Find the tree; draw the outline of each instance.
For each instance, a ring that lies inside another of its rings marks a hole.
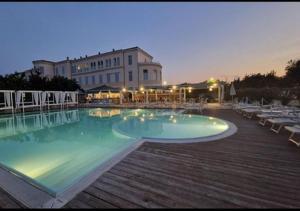
[[[25,75],[24,73],[20,73],[16,72],[12,74],[8,74],[4,76],[0,75],[0,89],[5,90],[15,90],[28,89],[29,84],[28,83],[26,80]]]
[[[47,84],[47,88],[48,90],[61,91],[74,91],[82,88],[77,84],[76,80],[72,79],[68,79],[64,77],[60,76],[55,76],[50,80],[49,80]]]
[[[40,72],[35,70],[34,72],[32,71],[28,78],[28,80],[26,80],[25,73],[20,73],[16,72],[12,74],[8,74],[4,76],[0,75],[0,89],[5,90],[33,90],[52,91],[50,90],[57,91],[71,91],[82,90],[81,88],[74,79],[70,79],[60,76],[55,76],[51,79],[45,78],[47,77],[42,77]]]
[[[286,72],[285,77],[284,75],[285,81],[285,83],[287,83],[291,86],[300,86],[300,60],[290,60],[288,63],[287,67],[285,68]]]

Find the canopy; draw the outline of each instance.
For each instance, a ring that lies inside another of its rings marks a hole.
[[[104,85],[90,89],[85,92],[90,93],[100,92],[101,90],[101,92],[104,91],[118,92],[121,90],[118,88],[112,87],[105,85]]]

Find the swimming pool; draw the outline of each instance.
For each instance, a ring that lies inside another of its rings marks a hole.
[[[190,139],[199,139],[209,137],[217,136],[224,133],[229,130],[230,126],[227,121],[211,117],[195,115],[182,114],[172,110],[154,109],[109,109],[95,108],[93,109],[80,109],[61,111],[54,111],[42,113],[32,113],[4,116],[0,118],[0,164],[14,173],[27,179],[27,181],[45,190],[52,195],[56,195],[64,191],[69,188],[81,178],[103,163],[111,159],[119,153],[131,147],[132,145],[145,139],[156,141],[180,140],[183,142]]]

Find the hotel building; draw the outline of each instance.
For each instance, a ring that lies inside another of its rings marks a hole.
[[[42,76],[50,78],[58,75],[66,77],[70,79],[75,79],[85,91],[86,90],[105,85],[117,88],[138,89],[139,87],[156,86],[162,85],[162,67],[160,63],[153,61],[153,57],[148,53],[139,47],[135,47],[131,48],[115,50],[104,53],[99,53],[95,55],[71,59],[67,56],[66,60],[56,62],[44,60],[39,60],[33,61],[33,70],[39,70]],[[25,71],[25,75],[28,77],[32,69]]]

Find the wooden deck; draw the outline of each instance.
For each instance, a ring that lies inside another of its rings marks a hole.
[[[256,121],[245,119],[231,110],[206,110],[205,114],[222,118],[237,124],[238,132],[232,136],[218,141],[188,144],[173,144],[145,143],[100,177],[90,186],[65,205],[66,208],[137,208],[141,207],[152,208],[170,207],[175,208],[251,208],[265,208],[300,207],[300,148],[287,141],[289,133],[276,134],[261,126]],[[21,206],[0,190],[0,207],[16,207]]]

